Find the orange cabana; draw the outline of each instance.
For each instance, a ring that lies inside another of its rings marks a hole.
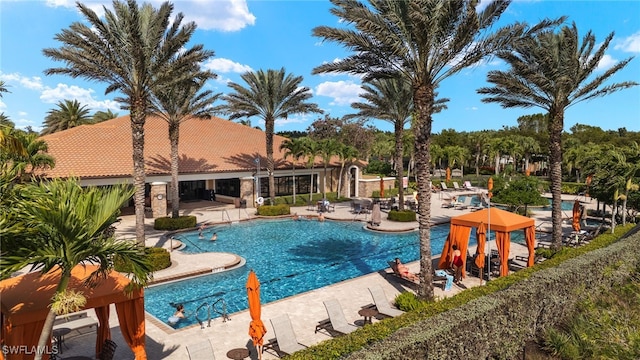
[[[530,218],[496,208],[489,208],[455,217],[451,219],[450,232],[445,242],[438,266],[441,269],[448,268],[451,261],[452,247],[455,243],[464,256],[467,252],[469,239],[472,227],[478,227],[482,224],[486,224],[487,228],[496,232],[496,243],[498,250],[501,264],[500,275],[504,276],[508,274],[508,261],[510,242],[510,232],[521,229],[525,229],[525,238],[529,252],[528,261],[528,266],[533,266],[535,257],[535,221]],[[463,266],[463,278],[466,273],[466,262]]]
[[[82,283],[99,267],[95,265],[78,265],[72,271],[72,276],[68,285],[68,290],[81,291],[86,298],[85,310],[94,308],[99,322],[96,343],[96,355],[100,352],[106,339],[112,339],[108,322],[110,304],[115,304],[123,337],[131,348],[137,360],[146,360],[144,298],[143,288],[125,294],[125,290],[131,281],[120,273],[113,271],[94,288],[87,287]],[[33,349],[37,344],[49,310],[49,306],[60,278],[60,270],[55,270],[43,275],[39,271],[0,281],[0,292],[2,343],[7,346],[25,346]],[[6,360],[25,360],[34,358],[34,354],[6,354]]]

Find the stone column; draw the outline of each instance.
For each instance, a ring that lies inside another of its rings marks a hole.
[[[246,201],[247,207],[255,207],[255,196],[254,189],[255,181],[254,177],[241,177],[240,180],[240,199]]]
[[[150,195],[151,199],[151,203],[153,218],[163,217],[167,216],[167,182],[152,182],[151,185]]]

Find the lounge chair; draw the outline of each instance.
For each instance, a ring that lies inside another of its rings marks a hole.
[[[378,313],[387,317],[393,317],[398,316],[403,314],[404,312],[395,308],[391,307],[383,290],[379,285],[378,285],[367,288],[371,294],[375,304]]]
[[[454,181],[453,184],[455,192],[456,191],[460,191],[464,189],[460,187],[458,183]]]
[[[472,197],[470,196],[465,196],[464,200],[461,202],[457,203],[454,207],[456,209],[461,210],[468,209],[470,206],[471,208]]]
[[[395,261],[391,260],[393,261],[388,261],[388,264],[393,272],[388,274],[392,275],[400,279],[408,282],[413,285],[419,285],[419,281],[415,281],[406,277],[402,274],[398,272],[395,265]],[[440,287],[444,290],[446,288],[446,284],[448,279],[447,276],[442,276],[435,274],[435,270],[432,276],[432,281],[434,285]]]
[[[209,339],[193,344],[186,346],[187,352],[190,360],[208,360],[215,359],[212,345]]]
[[[349,324],[346,319],[342,308],[338,300],[334,299],[330,299],[323,302],[327,311],[332,330],[337,333],[344,335],[344,334],[348,334],[358,329],[358,327],[352,324]]]
[[[476,188],[471,185],[470,181],[466,181],[463,183],[463,187],[465,190],[469,190],[473,191],[477,190]]]
[[[446,184],[447,183],[441,182],[441,190],[444,191],[451,191],[454,189],[449,189]]]
[[[288,314],[284,314],[272,319],[270,319],[276,338],[270,340],[265,344],[264,349],[272,349],[277,352],[279,356],[283,355],[288,355],[306,348],[308,347],[299,343],[293,330]]]

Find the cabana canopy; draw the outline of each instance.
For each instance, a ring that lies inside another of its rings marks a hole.
[[[109,305],[115,303],[122,334],[138,360],[146,360],[145,343],[144,301],[143,288],[126,293],[126,288],[130,282],[128,278],[113,270],[105,279],[101,279],[96,287],[90,288],[82,283],[99,267],[94,265],[78,265],[73,269],[67,289],[82,292],[86,299],[85,309],[94,308],[99,321],[96,344],[96,354],[100,351],[105,340],[111,338],[109,323]],[[56,270],[43,275],[39,271],[0,281],[2,340],[6,346],[26,346],[30,349],[36,346],[49,310],[50,303],[60,279],[60,271]],[[32,359],[35,354],[7,354],[7,360],[15,360]]]
[[[469,238],[471,231],[471,227],[477,227],[482,223],[486,224],[487,228],[496,232],[496,242],[498,249],[500,260],[500,275],[504,276],[508,274],[508,261],[510,242],[510,232],[516,230],[525,229],[525,238],[529,252],[528,261],[528,266],[533,266],[535,255],[534,251],[535,243],[535,221],[530,218],[496,208],[489,208],[455,217],[451,219],[450,232],[445,242],[438,266],[441,269],[448,268],[450,264],[453,251],[452,247],[455,243],[464,257],[467,252]],[[463,265],[463,277],[466,273],[466,261]]]

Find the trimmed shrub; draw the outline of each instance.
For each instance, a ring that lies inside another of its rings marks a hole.
[[[290,209],[289,205],[285,204],[281,204],[279,205],[264,205],[257,208],[257,214],[260,216],[271,216],[290,215]]]
[[[151,266],[151,270],[154,271],[162,270],[171,266],[171,262],[170,253],[166,249],[157,247],[146,247],[144,250],[148,260]],[[131,265],[127,263],[120,257],[116,257],[114,260],[114,267],[116,271],[122,272],[126,273],[131,272]]]
[[[196,227],[197,221],[196,216],[181,216],[177,218],[167,217],[156,218],[154,222],[154,229],[159,230],[176,230],[183,229],[192,228]]]
[[[421,300],[412,292],[404,292],[400,294],[395,298],[396,307],[401,310],[406,312],[421,309],[425,307],[427,303]]]
[[[388,214],[388,220],[392,221],[403,222],[410,222],[417,221],[416,213],[414,211],[408,210],[398,211],[400,210],[390,210]]]

